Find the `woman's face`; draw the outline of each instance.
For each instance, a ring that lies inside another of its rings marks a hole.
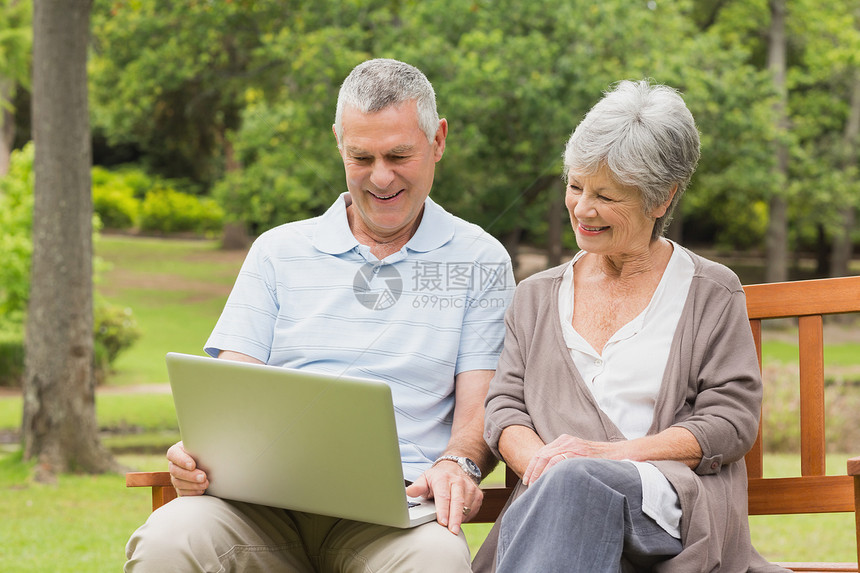
[[[671,199],[647,213],[643,209],[642,195],[638,189],[618,183],[611,178],[606,168],[593,175],[569,174],[565,201],[578,246],[587,252],[609,256],[633,254],[649,247],[655,219],[665,214]]]

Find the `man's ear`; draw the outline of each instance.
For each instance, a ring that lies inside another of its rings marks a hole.
[[[343,152],[341,143],[338,138],[337,129],[336,131],[336,127],[333,123],[332,127],[332,131],[334,135],[338,149],[339,153],[343,156]]]
[[[446,140],[448,132],[448,126],[447,121],[444,117],[439,120],[439,125],[434,139],[435,151],[435,161],[437,162],[442,158],[446,145]]]

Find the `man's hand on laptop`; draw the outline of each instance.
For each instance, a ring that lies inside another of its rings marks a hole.
[[[412,497],[434,498],[437,512],[437,521],[455,534],[459,533],[461,524],[468,521],[480,509],[483,498],[483,493],[479,486],[454,461],[441,461],[428,470],[406,489],[407,496]]]
[[[209,486],[208,478],[204,472],[197,468],[195,460],[189,455],[180,441],[169,448],[167,454],[168,468],[174,488],[177,490],[179,496],[187,496],[202,495]]]

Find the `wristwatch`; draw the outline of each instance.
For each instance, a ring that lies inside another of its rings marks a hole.
[[[441,461],[453,461],[457,463],[461,469],[469,477],[477,484],[479,484],[482,478],[482,474],[476,463],[470,459],[466,457],[451,455],[442,455],[433,463],[433,467]]]

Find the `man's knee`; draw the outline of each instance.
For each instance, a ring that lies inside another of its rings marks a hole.
[[[468,545],[462,532],[457,537],[444,527],[434,522],[408,530],[402,530],[396,534],[385,536],[369,546],[362,552],[367,564],[367,570],[378,572],[423,571],[435,571],[467,572],[471,571],[470,556]]]
[[[133,533],[126,547],[126,556],[128,561],[124,570],[137,572],[156,571],[166,571],[165,567],[181,570],[198,570],[203,551],[201,544],[211,544],[211,537],[206,531],[206,524],[218,523],[213,517],[219,512],[217,506],[225,502],[206,496],[179,498],[154,511],[144,524]]]

